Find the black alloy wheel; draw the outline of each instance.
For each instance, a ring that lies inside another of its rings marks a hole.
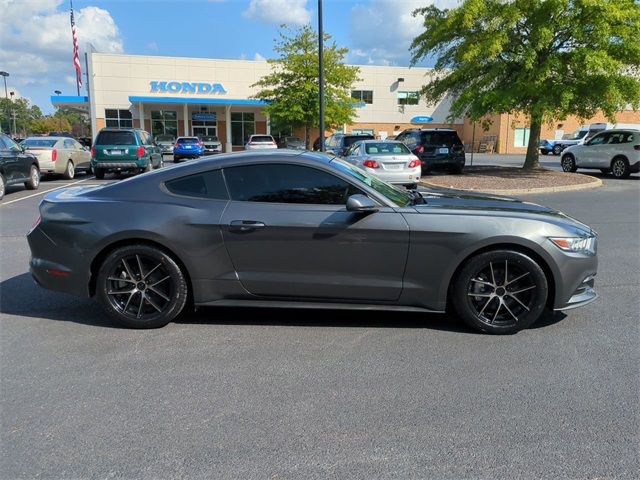
[[[630,175],[630,170],[628,162],[625,158],[621,157],[616,157],[611,164],[611,172],[614,177],[619,179],[626,178]]]
[[[561,164],[563,171],[566,172],[571,173],[576,172],[577,168],[576,164],[575,159],[573,155],[567,154],[562,157]]]
[[[183,311],[187,298],[187,286],[185,278],[180,268],[172,258],[157,248],[145,245],[134,245],[120,248],[111,253],[103,263],[98,274],[97,293],[101,302],[111,317],[118,323],[124,326],[134,328],[158,328],[167,324]]]
[[[557,156],[561,154],[563,149],[561,145],[554,145],[553,149],[552,150],[553,154]]]
[[[548,283],[543,270],[532,258],[520,252],[507,250],[499,250],[484,253],[470,259],[461,270],[454,283],[452,295],[453,304],[460,317],[472,328],[488,333],[507,334],[515,333],[533,324],[540,316],[545,307],[548,294]]]

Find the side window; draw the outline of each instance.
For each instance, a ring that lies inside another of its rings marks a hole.
[[[9,149],[8,145],[5,141],[5,137],[0,135],[0,150],[7,150]]]
[[[356,187],[334,175],[314,168],[296,165],[273,164],[233,167],[225,169],[224,173],[232,200],[258,202],[333,205],[344,205],[350,195],[362,192]]]
[[[21,150],[21,149],[11,138],[4,136],[2,138],[4,141],[4,148],[8,150],[14,151]]]
[[[173,194],[191,197],[214,199],[227,200],[228,196],[221,170],[215,170],[187,176],[167,181],[165,184],[166,188]]]
[[[143,132],[145,136],[144,138],[145,138],[144,144],[148,145],[152,145],[153,143],[153,139],[151,135],[147,132]]]
[[[600,145],[608,142],[609,133],[602,133],[593,137],[588,143],[589,146]]]
[[[142,131],[139,132],[140,136],[140,141],[142,145],[144,145],[148,144],[148,135],[146,132]]]
[[[65,139],[63,143],[63,148],[68,149],[73,149],[74,147],[74,141],[71,139]]]
[[[408,134],[401,135],[400,137],[402,137],[400,141],[402,141],[409,149],[413,149],[416,148],[418,142],[417,141],[417,136],[413,134],[408,133]]]

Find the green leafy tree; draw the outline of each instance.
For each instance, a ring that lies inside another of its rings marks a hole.
[[[633,0],[463,0],[457,8],[442,10],[432,6],[418,9],[413,13],[424,18],[424,32],[414,39],[411,48],[413,62],[436,57],[435,72],[421,92],[434,103],[449,95],[453,98],[451,117],[468,116],[476,121],[488,114],[522,112],[530,116],[530,136],[524,168],[538,168],[538,150],[541,128],[544,122],[573,115],[588,119],[600,110],[613,122],[617,111],[629,107],[640,109],[640,3]]]
[[[274,49],[279,55],[277,59],[268,59],[273,71],[254,85],[260,89],[253,97],[270,103],[263,110],[278,128],[283,130],[304,127],[306,146],[310,147],[310,129],[319,126],[318,45],[318,37],[316,32],[308,25],[293,31],[284,26],[285,31],[276,42]],[[324,34],[325,126],[330,129],[346,123],[351,123],[355,116],[354,100],[350,97],[352,84],[358,80],[359,69],[342,63],[348,50],[337,46],[334,42],[330,42],[331,36]]]

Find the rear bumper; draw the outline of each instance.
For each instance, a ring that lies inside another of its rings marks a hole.
[[[146,167],[148,160],[144,159],[143,160],[133,161],[124,161],[120,162],[112,161],[108,162],[96,161],[98,162],[92,161],[91,164],[94,169],[98,168],[108,170],[124,170],[144,168]]]
[[[465,164],[465,158],[464,154],[460,155],[442,155],[428,156],[424,155],[419,157],[422,162],[422,168],[424,172],[424,170],[454,167],[458,167],[462,168]]]
[[[395,171],[380,171],[380,169],[376,169],[364,168],[367,172],[375,176],[388,183],[400,185],[408,185],[418,183],[421,177],[421,168],[420,167],[409,170],[405,170],[397,172]]]

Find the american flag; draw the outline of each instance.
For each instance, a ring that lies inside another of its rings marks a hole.
[[[79,54],[79,49],[78,38],[75,26],[73,10],[72,3],[71,8],[70,17],[72,34],[73,42],[73,64],[76,71],[76,75],[78,88],[82,87],[82,73]]]

